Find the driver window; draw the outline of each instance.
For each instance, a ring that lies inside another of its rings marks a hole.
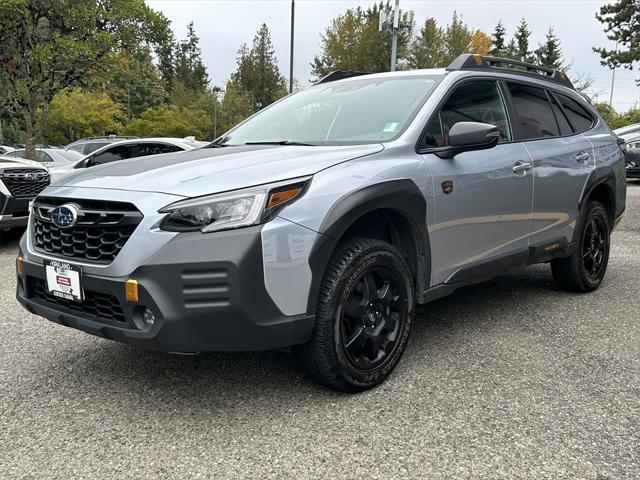
[[[448,145],[448,133],[454,124],[460,122],[479,122],[494,125],[498,128],[500,135],[500,144],[511,140],[511,134],[505,106],[496,83],[492,81],[472,81],[464,84],[456,89],[436,116],[432,118],[426,129],[425,142],[425,147],[443,147]]]

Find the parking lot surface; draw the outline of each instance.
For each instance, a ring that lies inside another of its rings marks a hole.
[[[608,275],[600,290],[584,296],[559,292],[546,265],[465,289],[420,309],[407,352],[390,380],[375,390],[348,397],[317,386],[300,373],[287,355],[281,352],[204,354],[188,357],[145,351],[94,337],[29,315],[14,299],[14,262],[18,238],[5,239],[0,247],[0,479],[13,478],[452,478],[476,477],[583,478],[638,478],[640,472],[640,245],[640,183],[629,184],[627,214],[615,233]]]

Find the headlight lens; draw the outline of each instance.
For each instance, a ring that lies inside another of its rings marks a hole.
[[[626,146],[627,150],[629,150],[640,149],[640,141],[635,141],[633,142],[627,143]]]
[[[264,222],[272,218],[279,209],[292,202],[300,196],[308,182],[309,178],[304,178],[245,190],[196,198],[178,202],[166,207],[159,212],[168,214],[159,225],[161,230],[177,232],[200,231],[205,233],[248,226]]]

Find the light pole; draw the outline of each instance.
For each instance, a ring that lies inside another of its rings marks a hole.
[[[294,51],[294,43],[295,21],[295,0],[291,0],[291,21],[290,44],[290,48],[289,83],[289,93],[293,93],[293,73]]]
[[[610,95],[609,106],[612,107],[613,97],[614,93],[615,79],[616,68],[614,66],[612,70],[612,75],[611,88]],[[615,53],[617,54],[619,45],[619,42],[616,43]]]

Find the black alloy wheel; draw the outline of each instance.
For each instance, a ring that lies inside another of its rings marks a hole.
[[[399,335],[406,320],[407,313],[399,299],[405,296],[401,280],[389,269],[382,267],[374,267],[363,273],[350,290],[337,312],[339,318],[341,343],[347,357],[355,367],[364,370],[370,370],[382,366],[392,355],[399,343]]]

